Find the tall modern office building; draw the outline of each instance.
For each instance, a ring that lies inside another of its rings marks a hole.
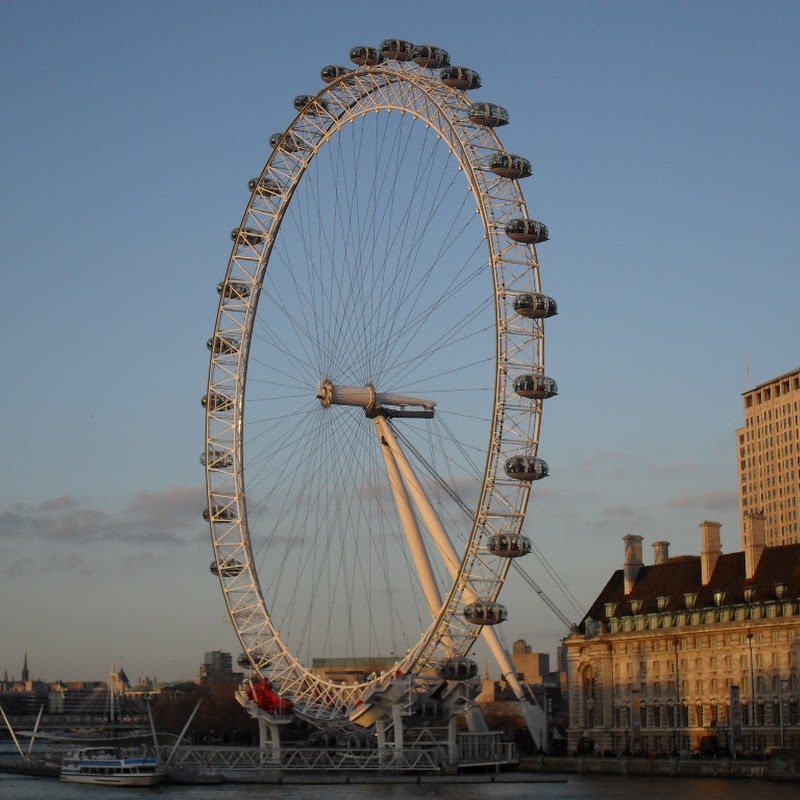
[[[745,425],[737,430],[739,465],[739,504],[743,535],[746,529],[745,520],[749,515],[762,513],[766,518],[765,543],[768,547],[800,542],[800,521],[798,517],[800,490],[800,369],[796,369],[748,390],[743,395]]]

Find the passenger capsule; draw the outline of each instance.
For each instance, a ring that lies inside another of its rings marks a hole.
[[[207,348],[214,353],[220,355],[234,355],[238,353],[240,348],[240,344],[239,340],[233,337],[227,337],[220,334],[215,337],[213,337],[207,341]]]
[[[203,453],[199,458],[200,462],[203,466],[208,466],[211,468],[227,468],[232,466],[233,462],[233,457],[231,453],[224,451],[210,448],[208,451]]]
[[[307,145],[300,135],[292,131],[288,130],[274,133],[270,136],[269,143],[273,149],[280,149],[286,152],[297,152],[306,149]]]
[[[501,177],[518,180],[532,175],[532,166],[529,160],[520,156],[501,152],[494,155],[490,161],[489,166],[492,172]]]
[[[236,519],[236,512],[234,508],[227,506],[214,505],[209,508],[206,508],[203,512],[203,517],[205,520],[224,521],[232,521]]]
[[[211,562],[210,567],[210,572],[216,576],[229,577],[236,577],[243,571],[244,567],[240,562],[232,558],[231,558],[219,563],[216,561]]]
[[[532,550],[532,544],[530,539],[526,536],[520,533],[496,533],[489,537],[488,544],[489,552],[494,555],[507,558],[511,558],[520,557],[529,554]]]
[[[544,375],[539,375],[525,374],[514,379],[514,390],[519,396],[527,399],[542,400],[555,396],[558,392],[558,387],[556,381]]]
[[[313,95],[299,95],[294,98],[293,105],[298,112],[305,112],[312,116],[317,116],[324,113],[328,110],[328,103],[324,100],[320,98],[315,99]]]
[[[454,657],[448,659],[439,665],[437,672],[439,677],[445,680],[464,681],[470,680],[478,674],[478,664],[474,661],[470,659],[461,657]]]
[[[549,233],[547,227],[541,222],[531,219],[514,219],[507,224],[505,230],[506,235],[514,241],[529,244],[536,244],[548,241],[549,237]]]
[[[204,407],[212,411],[223,411],[230,410],[234,404],[233,398],[221,393],[213,392],[208,395],[203,396],[201,403]]]
[[[481,87],[481,79],[479,74],[473,70],[469,68],[458,66],[450,66],[441,70],[440,77],[441,81],[446,85],[452,88],[462,90],[473,90]]]
[[[243,669],[251,669],[252,667],[251,662],[249,658],[246,653],[241,653],[237,658],[237,666]]]
[[[358,46],[351,49],[350,54],[351,61],[360,66],[374,66],[384,62],[384,57],[378,49],[370,46]]]
[[[382,42],[379,49],[384,58],[392,59],[404,62],[411,59],[414,47],[412,43],[405,40],[397,39],[387,39]]]
[[[508,615],[505,606],[494,601],[488,600],[478,600],[465,606],[463,610],[463,615],[466,621],[478,625],[493,625],[501,623],[506,620]]]
[[[255,192],[263,196],[274,196],[281,195],[285,188],[277,181],[271,178],[265,177],[260,178],[253,178],[248,181],[248,188],[251,192]]]
[[[509,115],[506,109],[496,104],[484,102],[473,103],[468,112],[467,117],[471,122],[490,128],[503,126],[509,124]]]
[[[245,245],[253,247],[263,243],[266,237],[261,231],[253,228],[243,227],[245,228],[236,228],[231,231],[231,239],[238,245]]]
[[[522,293],[517,296],[514,301],[514,310],[521,316],[534,319],[542,319],[554,316],[558,313],[558,309],[556,301],[552,298],[543,294],[535,293]]]
[[[217,292],[225,299],[246,299],[250,294],[251,288],[248,283],[241,281],[222,281],[217,286]]]
[[[418,45],[413,48],[411,55],[412,60],[418,65],[424,68],[433,69],[441,69],[450,65],[450,57],[447,51],[439,47],[428,45]]]
[[[321,78],[326,83],[331,83],[344,76],[350,74],[354,70],[342,66],[332,65],[326,65],[321,71]]]
[[[542,479],[549,475],[549,467],[545,461],[536,457],[528,456],[514,456],[507,460],[505,466],[505,471],[508,476],[515,479],[526,481],[533,481]]]

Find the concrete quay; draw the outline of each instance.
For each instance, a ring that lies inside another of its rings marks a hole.
[[[688,758],[672,757],[664,758],[575,756],[571,757],[537,756],[524,757],[520,759],[519,770],[543,774],[592,774],[678,777],[756,778],[779,781],[800,781],[800,752],[782,751],[772,755],[769,759],[759,760],[720,758]]]

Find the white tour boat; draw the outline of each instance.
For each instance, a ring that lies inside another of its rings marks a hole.
[[[157,758],[135,750],[119,750],[101,747],[84,748],[64,757],[61,770],[61,781],[85,784],[131,786],[154,786],[161,780],[161,772]]]

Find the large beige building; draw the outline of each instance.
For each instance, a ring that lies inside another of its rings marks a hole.
[[[741,520],[749,512],[762,512],[766,517],[766,545],[771,546],[800,542],[800,521],[798,517],[798,499],[800,495],[800,368],[754,387],[743,394],[745,425],[736,431],[739,463],[739,503]]]
[[[765,548],[765,516],[746,514],[743,535],[747,544],[742,552],[722,554],[719,522],[701,523],[701,555],[669,557],[669,542],[654,542],[654,564],[643,565],[641,535],[626,535],[623,568],[614,572],[580,624],[566,639],[569,694],[569,751],[666,753],[694,751],[707,745],[741,753],[762,753],[770,746],[800,747],[800,710],[798,706],[798,656],[800,652],[800,543]]]

